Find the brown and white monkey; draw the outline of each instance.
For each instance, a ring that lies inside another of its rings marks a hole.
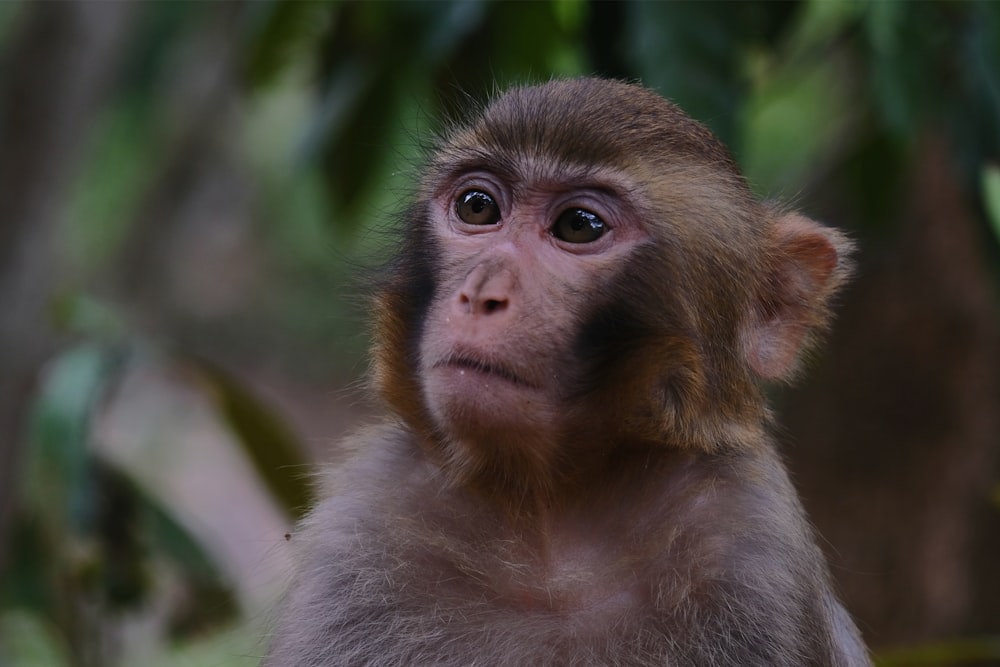
[[[857,630],[830,588],[828,571],[776,449],[760,382],[792,377],[801,352],[828,321],[830,299],[846,277],[850,245],[840,233],[756,201],[727,151],[704,127],[646,88],[613,81],[580,78],[511,90],[443,138],[430,159],[397,256],[375,300],[374,380],[392,415],[384,424],[355,438],[353,459],[330,474],[326,496],[294,537],[300,565],[264,663],[270,667],[324,667],[338,665],[462,665],[854,666],[870,664]]]

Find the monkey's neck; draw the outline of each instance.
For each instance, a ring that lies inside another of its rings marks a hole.
[[[647,491],[644,487],[661,485],[673,474],[699,460],[717,455],[697,448],[671,446],[661,442],[645,441],[606,442],[602,447],[582,448],[579,443],[559,449],[549,446],[554,455],[547,457],[538,456],[538,449],[532,450],[533,456],[515,456],[512,447],[501,451],[494,443],[487,447],[479,443],[461,443],[451,445],[464,455],[454,454],[448,458],[432,457],[435,463],[457,488],[473,496],[482,505],[506,522],[543,535],[548,532],[549,524],[561,516],[592,513],[609,504],[615,506]],[[573,457],[560,454],[572,451]],[[500,451],[503,455],[488,455]]]
[[[480,480],[478,484],[458,484],[446,493],[455,495],[445,505],[470,508],[476,518],[474,543],[495,540],[497,549],[509,563],[530,563],[537,577],[522,579],[517,566],[509,572],[510,580],[496,584],[516,597],[537,595],[539,600],[548,599],[539,591],[548,590],[548,582],[558,582],[567,576],[560,564],[581,559],[596,558],[592,570],[600,572],[603,554],[614,554],[620,544],[641,542],[657,525],[665,508],[674,508],[689,498],[691,488],[703,488],[710,494],[718,479],[725,477],[729,456],[661,447],[622,447],[602,467],[603,478],[596,470],[576,478],[553,481],[546,494],[537,489],[521,487],[519,497],[507,496],[495,479]],[[595,541],[594,535],[615,535]]]

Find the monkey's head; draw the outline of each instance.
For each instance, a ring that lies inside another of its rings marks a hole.
[[[527,484],[625,444],[715,449],[752,442],[766,415],[759,382],[790,378],[803,348],[828,319],[828,301],[845,277],[849,245],[841,235],[796,214],[783,214],[754,200],[728,151],[703,127],[670,103],[640,86],[599,79],[576,79],[510,90],[444,137],[430,159],[417,200],[408,213],[405,241],[376,301],[375,382],[393,410],[421,436],[441,464],[462,479],[523,476]]]

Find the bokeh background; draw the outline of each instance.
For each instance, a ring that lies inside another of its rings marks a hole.
[[[107,667],[138,665],[254,666],[265,647],[268,618],[288,573],[287,534],[307,504],[316,463],[336,464],[336,440],[378,411],[366,397],[366,284],[394,235],[392,219],[419,174],[420,157],[441,117],[509,85],[588,73],[643,81],[707,124],[730,146],[756,192],[849,231],[860,246],[857,277],[841,302],[835,330],[797,388],[775,390],[783,450],[831,561],[838,587],[883,665],[1000,664],[1000,120],[1000,2],[601,2],[597,1],[285,2],[44,2],[0,1],[0,666]]]

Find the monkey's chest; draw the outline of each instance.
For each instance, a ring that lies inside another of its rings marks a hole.
[[[496,553],[494,558],[455,552],[455,543],[432,554],[411,547],[402,552],[382,551],[388,560],[371,559],[346,571],[347,562],[327,563],[339,570],[340,589],[316,593],[337,610],[326,624],[326,635],[338,654],[351,655],[377,648],[379,655],[403,657],[388,664],[427,664],[430,655],[434,664],[451,665],[486,664],[509,665],[558,664],[655,664],[641,658],[649,649],[648,644],[627,639],[657,635],[636,581],[607,565],[605,560],[578,553],[564,554],[541,569],[533,558],[515,559],[509,550]],[[627,656],[607,655],[613,645]]]
[[[641,586],[634,563],[627,562],[611,548],[603,544],[592,544],[584,540],[554,540],[541,548],[525,545],[509,539],[497,539],[444,553],[426,553],[415,560],[427,563],[433,603],[438,609],[451,607],[482,617],[507,617],[514,615],[548,619],[557,624],[581,625],[614,623],[645,607],[649,597]],[[407,597],[407,589],[400,589],[393,593]]]
[[[544,562],[529,562],[520,567],[510,567],[511,563],[505,561],[495,570],[490,582],[494,605],[532,613],[551,614],[563,617],[598,618],[607,616],[617,617],[641,605],[643,596],[634,573],[621,567],[614,559],[598,553],[588,553],[586,548],[575,548],[551,554]]]

